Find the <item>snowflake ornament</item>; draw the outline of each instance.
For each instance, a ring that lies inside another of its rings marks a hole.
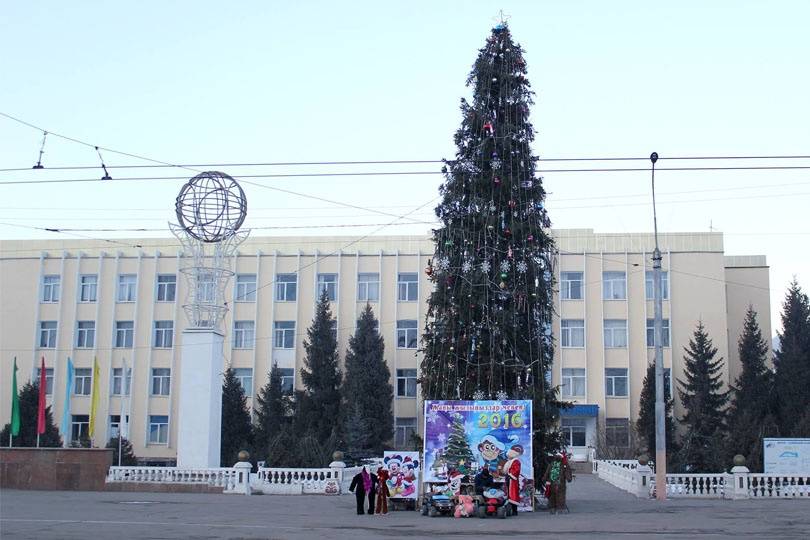
[[[499,390],[496,394],[496,398],[500,401],[504,401],[508,400],[508,394],[503,390]]]
[[[462,265],[462,270],[465,274],[470,272],[472,268],[472,264],[469,260],[465,260]]]
[[[516,268],[518,272],[522,274],[526,273],[528,269],[528,264],[524,261],[522,260],[517,263]]]
[[[449,258],[447,257],[442,257],[436,261],[436,265],[441,271],[445,271],[449,268],[450,264]]]
[[[427,421],[431,423],[435,423],[439,419],[439,415],[437,411],[433,410],[432,410],[428,412],[427,417]]]
[[[485,396],[484,392],[479,389],[474,392],[472,396],[473,400],[479,401],[484,400]]]
[[[480,266],[481,266],[481,271],[485,273],[489,272],[491,268],[491,265],[489,261],[483,261]]]
[[[501,272],[507,272],[509,271],[511,266],[509,262],[510,261],[504,260],[500,262],[500,268]]]
[[[541,268],[543,268],[545,263],[544,262],[542,257],[537,256],[533,258],[533,262]]]

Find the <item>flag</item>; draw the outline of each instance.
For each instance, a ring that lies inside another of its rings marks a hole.
[[[91,400],[89,422],[89,432],[88,434],[91,439],[94,437],[99,397],[99,368],[97,358],[94,357],[94,362],[92,376],[92,383]]]
[[[66,444],[70,441],[71,433],[70,429],[71,425],[71,417],[70,402],[74,376],[74,367],[70,358],[68,357],[67,362],[66,385],[62,420],[61,425],[61,431]]]
[[[11,436],[18,436],[20,432],[20,411],[19,396],[17,390],[17,372],[18,370],[16,362],[16,357],[14,357],[12,385],[12,404],[11,427]]]
[[[45,419],[46,399],[46,372],[44,359],[44,355],[41,360],[38,407],[37,426],[37,434],[40,435],[45,433],[46,425]]]

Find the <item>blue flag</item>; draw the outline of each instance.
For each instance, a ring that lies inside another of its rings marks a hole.
[[[74,376],[74,367],[70,358],[68,356],[67,363],[66,383],[61,430],[63,439],[68,446],[69,444],[71,433],[70,434],[71,422],[70,405],[71,393]]]

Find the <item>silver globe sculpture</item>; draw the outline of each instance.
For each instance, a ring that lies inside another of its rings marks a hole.
[[[182,244],[180,270],[186,277],[186,302],[183,307],[192,328],[218,330],[228,310],[225,300],[225,291],[232,275],[232,258],[237,248],[249,235],[249,230],[239,230],[246,217],[247,204],[244,192],[239,184],[227,174],[215,170],[198,174],[182,187],[176,199],[175,208],[178,224],[169,223],[170,229]]]

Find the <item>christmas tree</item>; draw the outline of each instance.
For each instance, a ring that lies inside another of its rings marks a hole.
[[[447,445],[444,450],[442,455],[448,464],[464,472],[462,464],[467,465],[473,462],[475,459],[468,442],[462,417],[459,415],[454,415],[450,429],[450,433],[447,441]]]
[[[560,406],[556,388],[549,383],[554,348],[550,332],[552,317],[554,244],[549,232],[550,223],[545,207],[545,194],[530,146],[535,134],[529,119],[529,108],[533,101],[521,47],[514,42],[506,24],[496,25],[478,56],[467,82],[472,88],[472,101],[462,100],[462,123],[455,136],[456,157],[444,165],[445,180],[441,188],[442,201],[435,211],[442,225],[434,231],[435,254],[426,271],[436,286],[429,299],[428,319],[423,337],[423,357],[420,382],[425,399],[533,399],[533,441],[536,471],[544,470],[539,460],[561,447],[557,427]]]

